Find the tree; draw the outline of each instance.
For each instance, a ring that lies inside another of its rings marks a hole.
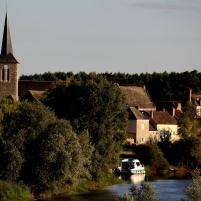
[[[186,201],[201,201],[201,179],[200,170],[195,170],[195,172],[193,174],[192,183],[188,186],[187,191],[187,197],[188,197]]]
[[[70,125],[67,121],[63,120],[57,120],[49,124],[46,129],[44,129],[38,137],[31,142],[36,146],[28,146],[28,149],[26,153],[27,156],[26,161],[22,170],[24,179],[29,186],[34,186],[34,191],[38,193],[43,192],[47,190],[58,190],[65,185],[69,186],[75,183],[80,175],[83,171],[83,165],[84,159],[82,153],[81,147],[78,139],[76,135],[72,130]]]
[[[77,134],[74,133],[69,122],[65,120],[61,120],[57,119],[53,112],[41,104],[25,102],[11,104],[5,103],[0,106],[1,121],[0,123],[1,127],[0,144],[0,157],[1,161],[0,166],[0,178],[4,180],[9,180],[13,182],[23,181],[23,182],[31,187],[32,192],[39,193],[49,190],[59,191],[63,186],[72,187],[83,175],[87,175],[88,169],[85,167],[90,164],[89,161],[93,150],[90,144],[86,145],[88,137],[83,135],[82,138],[78,139]],[[80,143],[80,139],[84,139],[82,143]],[[84,147],[86,151],[82,151]]]
[[[141,187],[136,187],[134,184],[130,189],[130,194],[126,194],[122,196],[121,196],[116,200],[121,201],[158,201],[158,199],[156,195],[155,190],[146,182],[141,182],[143,183],[139,186]]]
[[[67,84],[59,84],[54,89],[50,89],[44,102],[48,106],[52,108],[59,117],[64,118],[70,121],[76,133],[81,133],[86,130],[89,133],[90,141],[95,148],[92,159],[92,164],[91,174],[93,178],[99,178],[101,172],[106,172],[109,168],[113,168],[117,165],[119,158],[119,153],[121,149],[121,146],[125,138],[127,122],[126,113],[124,109],[124,97],[118,86],[110,83],[106,80],[102,78],[98,78],[95,74],[91,74],[89,79],[78,81],[74,80]]]
[[[199,136],[190,136],[183,139],[181,139],[181,140],[174,143],[173,146],[173,153],[172,155],[174,162],[175,165],[179,165],[177,164],[184,165],[187,169],[191,168],[195,168],[200,166],[201,164],[201,151],[200,153],[201,145],[201,137]]]
[[[148,165],[150,166],[153,174],[157,174],[162,170],[164,170],[168,168],[168,162],[164,157],[162,152],[158,146],[156,145],[158,144],[151,143],[149,144],[145,144],[139,145],[135,147],[134,148],[134,152],[136,153],[136,157],[140,159],[140,160],[143,164]]]

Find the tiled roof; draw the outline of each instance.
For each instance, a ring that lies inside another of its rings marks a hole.
[[[130,107],[138,107],[139,110],[156,110],[156,107],[153,102],[152,102],[150,97],[146,90],[142,87],[134,86],[120,86],[120,88],[125,95],[126,100],[126,104]]]
[[[155,124],[168,124],[173,125],[177,124],[177,122],[175,118],[171,116],[168,112],[158,111],[154,111],[153,114],[152,120],[153,120]]]

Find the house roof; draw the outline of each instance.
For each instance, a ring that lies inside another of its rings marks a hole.
[[[27,91],[36,99],[38,100],[42,100],[44,96],[45,91],[40,91],[32,90]]]
[[[175,113],[174,118],[177,120],[181,118],[183,114],[183,112],[179,110],[176,110]]]
[[[155,124],[166,124],[173,125],[177,124],[177,122],[175,118],[171,116],[168,112],[164,111],[154,111],[153,113],[152,120],[153,120]]]
[[[129,117],[130,119],[141,120],[146,120],[147,119],[140,111],[133,107],[129,107]]]
[[[42,98],[43,99],[45,91],[40,91],[32,90],[28,90],[22,98],[24,100],[34,101],[41,102]]]
[[[18,92],[20,100],[22,99],[25,94],[29,91],[45,91],[53,86],[56,82],[57,81],[43,81],[27,80],[19,80],[18,84],[19,88],[18,86]]]
[[[156,110],[156,106],[155,106],[146,90],[142,87],[134,86],[120,86],[120,88],[125,95],[126,100],[126,104],[130,107],[138,107],[139,110]]]

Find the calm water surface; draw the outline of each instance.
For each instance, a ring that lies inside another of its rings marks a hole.
[[[106,188],[104,191],[98,192],[93,193],[85,195],[75,196],[70,197],[63,200],[61,201],[114,201],[116,196],[121,195],[125,194],[123,193],[128,193],[130,188],[133,184],[139,185],[140,182],[143,181],[144,177],[142,176],[133,176],[129,181],[122,184],[114,185]],[[185,198],[185,193],[186,187],[190,184],[190,180],[157,180],[149,182],[154,188],[160,201],[180,201]]]

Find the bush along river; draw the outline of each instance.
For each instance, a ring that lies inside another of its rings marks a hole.
[[[125,193],[129,193],[129,189],[133,184],[138,185],[143,181],[144,181],[145,177],[144,175],[132,175],[128,180],[121,184],[119,184],[107,187],[104,190],[91,193],[82,195],[77,195],[71,196],[65,199],[62,199],[62,201],[115,201],[115,199],[118,195],[122,195]],[[154,188],[160,201],[180,201],[185,198],[186,194],[186,188],[190,183],[192,181],[182,179],[178,180],[174,179],[161,179],[157,180],[149,181],[149,182]]]

